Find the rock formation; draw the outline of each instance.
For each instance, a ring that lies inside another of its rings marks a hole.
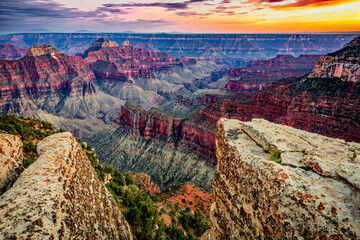
[[[160,112],[155,109],[145,112],[138,108],[129,106],[124,106],[117,117],[114,119],[114,123],[121,126],[131,135],[142,138],[165,142],[168,145],[173,145],[186,148],[193,151],[197,154],[206,157],[215,164],[215,158],[214,154],[215,146],[215,139],[213,134],[195,125],[189,124],[185,121],[181,119],[172,118],[165,114]]]
[[[95,82],[96,79],[88,63],[80,57],[69,56],[52,47],[47,45],[41,46],[34,46],[29,49],[25,57],[19,60],[8,60],[0,59],[0,113],[5,114],[10,113],[14,113],[32,117],[41,117],[46,114],[58,115],[67,118],[78,118],[82,119],[92,117],[100,118],[107,121],[119,110],[123,102],[120,100],[101,92]]]
[[[273,81],[285,78],[294,77],[301,77],[307,74],[312,70],[320,56],[316,55],[301,55],[298,57],[294,57],[290,55],[277,55],[276,57],[268,60],[262,60],[252,61],[245,66],[240,68],[231,68],[224,77],[216,82],[209,84],[209,86],[215,86],[219,88],[225,87],[227,91],[232,92],[245,91],[254,92],[263,89],[271,84]]]
[[[215,156],[215,141],[213,133],[180,119],[171,117],[154,109],[147,111],[128,104],[122,108],[122,109],[114,120],[115,125],[104,130],[85,139],[90,144],[96,149],[99,157],[105,165],[110,165],[123,171],[144,172],[152,177],[150,178],[162,189],[174,182],[191,182],[208,190],[211,190],[211,181],[214,172]]]
[[[5,134],[0,134],[0,170],[1,168],[0,175],[0,194],[6,191],[11,185],[18,177],[23,170],[23,145],[19,137],[13,135]]]
[[[216,136],[217,170],[213,183],[215,202],[211,208],[211,229],[204,235],[202,239],[357,239],[360,235],[360,213],[359,209],[360,199],[360,144],[346,142],[342,140],[330,138],[259,119],[253,119],[251,123],[234,120],[221,119],[217,125]]]
[[[13,60],[21,58],[24,56],[25,56],[27,50],[22,48],[19,48],[7,43],[2,43],[4,44],[0,44],[0,58],[8,59],[9,60]]]
[[[358,82],[360,81],[360,45],[360,35],[354,39],[344,48],[321,58],[317,63],[311,74],[310,73],[309,78],[339,78],[343,81]]]
[[[166,100],[163,95],[173,93],[183,89],[185,84],[189,84],[196,79],[209,76],[214,71],[216,71],[222,67],[206,58],[190,58],[183,57],[179,58],[175,58],[164,52],[154,51],[148,51],[142,48],[133,47],[129,41],[124,41],[123,46],[119,47],[117,43],[101,38],[93,43],[83,54],[78,54],[89,63],[99,85],[103,91],[115,97],[125,100],[132,101],[146,109],[163,104]]]
[[[45,239],[134,239],[128,224],[114,200],[98,177],[85,153],[75,138],[69,133],[60,133],[48,137],[37,144],[37,149],[39,157],[32,165],[23,172],[11,188],[0,196],[0,226],[1,238],[8,239],[24,239],[28,238]]]

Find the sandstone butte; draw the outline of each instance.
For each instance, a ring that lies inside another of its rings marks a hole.
[[[216,152],[218,161],[217,170],[213,183],[213,187],[215,202],[211,207],[211,228],[203,235],[201,239],[358,239],[360,235],[360,213],[359,209],[360,199],[360,144],[347,142],[292,128],[287,126],[275,124],[262,119],[254,119],[250,122],[244,122],[236,120],[221,119],[217,124],[216,135]],[[270,154],[276,149],[281,151],[279,163],[271,160]]]
[[[37,144],[37,149],[39,157],[30,167],[23,171],[12,187],[0,196],[0,239],[134,239],[130,227],[112,197],[98,177],[86,155],[80,145],[71,133],[59,133],[46,138]],[[22,145],[19,139],[10,135],[1,135],[0,140],[0,162],[2,167],[6,161],[11,162],[17,162],[11,169],[16,168],[22,161]],[[8,182],[7,175],[2,173],[0,183]]]

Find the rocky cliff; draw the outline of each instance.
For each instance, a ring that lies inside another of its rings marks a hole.
[[[25,56],[27,50],[23,48],[19,48],[7,43],[2,43],[4,44],[0,44],[0,58],[8,59],[9,60],[13,60],[21,58],[24,56]]]
[[[147,111],[130,104],[126,104],[114,120],[114,126],[109,127],[98,133],[85,139],[97,150],[98,155],[105,165],[111,165],[115,168],[123,171],[144,172],[151,176],[151,179],[162,189],[174,182],[191,182],[208,190],[211,190],[211,179],[213,178],[215,159],[215,141],[213,133],[180,119],[171,117],[154,109]]]
[[[99,180],[95,171],[82,148],[75,138],[69,133],[60,133],[48,137],[37,144],[39,158],[21,174],[12,187],[0,196],[0,226],[1,238],[8,239],[24,239],[28,238],[45,239],[106,239],[134,239],[129,226],[117,205],[103,183]]]
[[[11,113],[21,114],[25,116],[42,118],[46,114],[61,116],[67,118],[100,118],[106,121],[118,111],[123,103],[120,99],[117,99],[102,92],[95,83],[96,79],[88,63],[80,57],[69,56],[52,47],[47,45],[41,46],[33,46],[27,52],[26,56],[18,60],[8,60],[0,59],[0,113],[4,114]],[[49,116],[43,119],[49,119]]]
[[[320,56],[318,55],[301,55],[298,57],[294,57],[291,55],[277,55],[277,57],[266,60],[262,60],[252,61],[245,66],[240,68],[231,68],[225,76],[217,81],[209,84],[209,87],[224,88],[229,92],[247,91],[254,92],[263,89],[271,84],[273,81],[285,78],[294,77],[301,77],[311,72]]]
[[[164,142],[168,145],[172,145],[186,148],[193,151],[197,154],[205,157],[214,163],[216,162],[214,153],[215,147],[215,139],[213,133],[201,128],[198,126],[190,124],[183,120],[170,117],[166,114],[162,113],[155,109],[145,112],[138,108],[129,106],[124,106],[117,117],[114,120],[115,123],[121,126],[131,135],[147,139],[151,139],[155,141],[160,141]]]
[[[318,61],[312,72],[309,76],[311,78],[339,78],[343,81],[358,82],[360,81],[360,45],[360,35],[354,39],[344,48],[340,50],[323,57]]]
[[[360,189],[360,159],[358,154],[360,150],[360,145],[326,137],[285,126],[271,123],[265,120],[255,119],[250,122],[244,122],[233,120],[222,119],[217,123],[216,138],[216,150],[218,161],[217,170],[213,183],[215,202],[211,208],[211,229],[204,235],[202,239],[357,239],[360,235],[360,213],[359,209]]]

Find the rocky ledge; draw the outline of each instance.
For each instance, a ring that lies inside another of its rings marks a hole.
[[[133,239],[130,227],[106,188],[100,181],[85,153],[71,133],[59,133],[49,137],[38,143],[37,149],[39,157],[32,165],[23,172],[11,188],[0,196],[0,239],[120,239]]]
[[[259,119],[254,119],[250,122],[243,122],[236,120],[221,119],[217,124],[216,137],[216,150],[218,162],[217,169],[213,183],[215,202],[211,208],[211,229],[204,234],[203,239],[357,239],[360,235],[360,156],[360,144],[346,142],[343,140],[330,138]]]

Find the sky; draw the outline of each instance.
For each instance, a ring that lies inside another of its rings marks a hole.
[[[0,0],[0,33],[32,32],[76,32],[80,31],[105,32],[122,32],[126,31],[141,32],[173,32],[196,33],[292,33],[315,32],[347,32],[360,31],[360,0],[354,0],[211,0],[136,0],[130,1],[112,0]]]

